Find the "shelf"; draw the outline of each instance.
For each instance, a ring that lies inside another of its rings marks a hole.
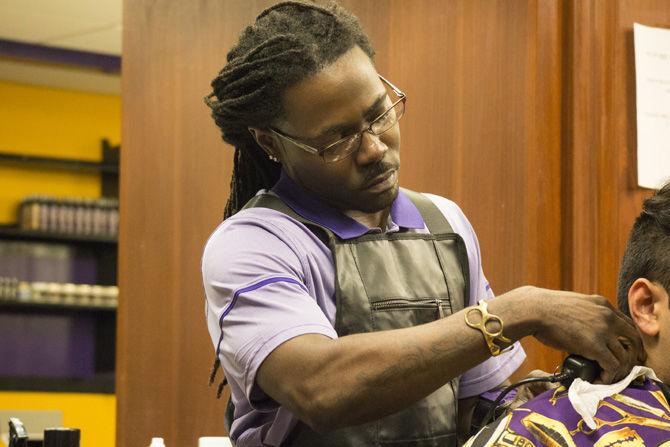
[[[110,245],[116,246],[117,242],[117,238],[112,236],[104,236],[51,233],[31,230],[25,230],[13,225],[0,225],[0,239],[21,240],[25,241],[46,242],[79,243]]]
[[[45,312],[66,313],[64,314],[76,312],[89,313],[94,312],[115,313],[118,307],[114,306],[103,306],[87,305],[65,304],[56,303],[34,302],[10,300],[0,300],[0,311],[17,311],[21,312],[28,311],[36,311],[41,313]]]
[[[6,338],[0,342],[11,343],[12,350],[4,351],[9,358],[2,359],[3,363],[15,361],[11,368],[5,368],[0,376],[0,391],[60,392],[113,394],[115,390],[114,372],[115,368],[117,308],[113,306],[82,305],[35,301],[0,300],[0,317],[5,325]],[[84,281],[105,285],[116,284],[116,270],[118,238],[114,236],[84,235],[20,229],[19,225],[0,225],[0,240],[69,245],[67,262],[81,259],[87,269],[91,266],[90,280]],[[118,198],[119,168],[120,147],[111,145],[108,140],[102,140],[100,147],[100,161],[29,155],[0,151],[0,166],[11,167],[26,173],[66,172],[99,177],[102,197]],[[34,350],[50,344],[79,352],[90,353],[83,359],[67,357],[67,366],[59,365],[64,359],[51,360],[47,358],[38,359],[41,368],[34,368],[25,359],[34,360]],[[31,337],[25,337],[26,320],[32,329]],[[26,244],[26,252],[32,253],[33,248],[39,247]],[[76,336],[70,336],[72,327],[77,328]],[[70,362],[83,362],[80,368]],[[41,323],[33,328],[32,322]],[[72,378],[79,374],[84,378]]]
[[[63,392],[88,393],[114,394],[115,390],[115,383],[113,373],[101,374],[92,378],[84,379],[57,378],[39,377],[0,377],[0,391]]]
[[[0,152],[0,163],[18,164],[27,167],[33,167],[42,169],[47,168],[47,169],[70,170],[88,172],[100,172],[119,175],[119,166],[115,163],[108,163],[74,159],[34,156]]]

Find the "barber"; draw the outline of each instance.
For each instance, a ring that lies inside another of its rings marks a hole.
[[[213,91],[206,99],[225,141],[235,147],[233,177],[224,220],[206,244],[202,262],[208,328],[230,387],[234,410],[230,435],[237,446],[354,446],[391,444],[395,446],[457,446],[459,433],[469,429],[471,410],[479,395],[505,382],[526,357],[517,341],[531,335],[550,346],[599,361],[606,382],[627,372],[642,354],[636,329],[603,298],[525,286],[495,298],[484,276],[476,234],[457,204],[442,197],[399,188],[400,144],[399,122],[409,100],[400,88],[377,72],[373,60],[374,50],[355,17],[337,5],[323,7],[313,3],[283,2],[263,11],[229,52],[226,65],[212,82]]]

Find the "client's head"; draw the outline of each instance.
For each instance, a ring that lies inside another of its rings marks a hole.
[[[647,365],[654,369],[660,379],[670,383],[670,301],[669,297],[670,287],[670,182],[655,194],[644,202],[643,210],[634,223],[622,261],[618,287],[618,301],[620,309],[632,318],[641,334],[644,346],[647,353]]]

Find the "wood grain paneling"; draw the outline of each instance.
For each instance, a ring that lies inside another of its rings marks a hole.
[[[228,191],[232,152],[223,144],[202,100],[209,91],[209,83],[221,67],[228,49],[235,41],[239,32],[268,2],[241,0],[220,2],[126,1],[124,5],[123,126],[123,155],[121,163],[121,220],[119,281],[122,294],[119,312],[118,369],[118,444],[125,446],[146,446],[151,436],[164,436],[168,445],[197,445],[197,436],[222,434],[225,398],[218,401],[206,383],[213,352],[204,322],[204,303],[199,265],[205,240],[221,217]]]
[[[561,8],[557,2],[512,1],[496,2],[471,0],[443,2],[397,0],[390,5],[391,20],[389,76],[408,93],[407,113],[401,126],[403,139],[401,179],[406,186],[452,198],[461,206],[476,230],[480,241],[484,270],[495,292],[501,293],[526,283],[556,288],[561,284],[560,260],[561,212],[560,200],[561,122]],[[559,356],[543,348],[541,356],[536,343],[528,340],[525,346],[535,366],[554,370]]]
[[[587,293],[597,293],[606,296],[616,303],[616,288],[619,264],[632,223],[640,211],[642,201],[651,191],[637,187],[636,170],[636,147],[635,78],[633,36],[633,23],[638,22],[651,26],[670,27],[670,2],[659,0],[613,1],[575,0],[569,3],[568,10],[566,53],[570,53],[566,63],[566,114],[564,160],[565,195],[563,199],[565,216],[563,253],[564,287]]]
[[[377,69],[408,93],[407,115],[402,122],[402,181],[405,186],[450,197],[462,207],[478,233],[485,273],[498,294],[524,284],[601,293],[613,298],[618,264],[628,230],[646,192],[634,187],[635,133],[632,22],[637,20],[649,25],[670,26],[670,3],[665,0],[526,0],[412,0],[342,0],[343,5],[357,14],[377,49]],[[120,288],[118,359],[118,445],[145,446],[152,435],[165,436],[168,445],[196,445],[197,436],[223,433],[223,400],[216,401],[206,382],[213,350],[205,327],[199,263],[204,242],[221,217],[228,191],[232,151],[222,141],[201,100],[241,30],[271,1],[240,0],[172,2],[165,0],[124,1],[123,146],[121,185]],[[528,367],[554,370],[561,354],[527,341]]]
[[[198,436],[224,434],[223,415],[227,394],[220,400],[214,399],[214,391],[206,385],[213,352],[204,322],[204,305],[200,271],[200,257],[207,237],[220,220],[228,192],[232,150],[222,142],[201,98],[209,92],[209,83],[225,62],[225,55],[245,26],[272,1],[227,0],[222,2],[125,1],[124,6],[123,130],[120,249],[119,284],[122,291],[118,325],[117,388],[118,401],[117,430],[118,445],[146,446],[151,436],[164,436],[168,445],[196,445]],[[387,28],[385,20],[371,20],[377,15],[374,1],[355,2],[358,14],[369,16],[369,29],[384,45]]]

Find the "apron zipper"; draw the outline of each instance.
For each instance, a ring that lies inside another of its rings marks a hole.
[[[371,303],[372,310],[376,310],[407,309],[422,309],[437,308],[438,317],[442,318],[446,317],[446,313],[444,309],[445,300],[438,298],[431,298],[427,299],[413,300],[397,299],[393,299],[375,302]]]
[[[440,319],[445,317],[444,308],[443,310],[442,304],[442,300],[438,298],[436,298],[435,301],[437,306],[438,314],[438,315]]]

